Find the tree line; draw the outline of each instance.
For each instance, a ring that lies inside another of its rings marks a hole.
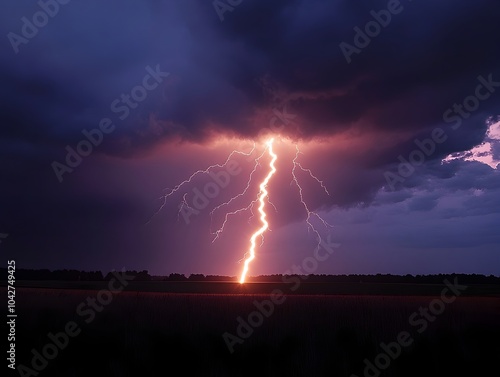
[[[16,269],[15,274],[16,280],[45,280],[68,281],[106,281],[111,279],[115,276],[110,271],[105,275],[100,271],[83,271],[72,269],[53,270],[53,271],[46,269]],[[127,274],[135,276],[134,281],[147,281],[151,280],[151,277],[147,270],[139,271],[131,270],[126,272]],[[1,268],[0,270],[3,277],[7,277],[7,269]]]
[[[453,279],[456,277],[462,284],[500,284],[500,277],[492,275],[487,276],[479,274],[443,274],[421,275],[363,274],[335,275],[319,274],[301,275],[303,281],[312,283],[319,282],[346,283],[369,283],[432,284],[441,284],[446,279]],[[41,269],[17,269],[15,274],[16,280],[47,280],[70,281],[106,281],[112,279],[114,275],[110,271],[104,275],[101,271],[83,271],[72,269],[55,270]],[[201,282],[236,281],[237,277],[232,276],[193,274],[188,275],[177,273],[173,273],[163,276],[151,276],[147,270],[138,271],[134,270],[125,271],[129,275],[135,276],[134,281],[158,281],[187,282],[191,281]],[[247,278],[247,282],[283,282],[283,274],[275,274]],[[7,268],[0,268],[2,280],[7,278]]]

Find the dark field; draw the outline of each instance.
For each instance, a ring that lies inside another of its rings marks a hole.
[[[32,349],[40,351],[49,342],[48,333],[61,333],[69,321],[76,322],[81,332],[40,372],[39,376],[235,376],[364,376],[365,359],[372,361],[383,351],[379,343],[393,343],[402,331],[407,331],[414,341],[407,347],[401,347],[401,353],[381,372],[380,376],[421,376],[490,375],[489,370],[498,370],[496,360],[500,354],[500,298],[491,296],[495,290],[491,287],[476,288],[476,295],[471,287],[433,319],[425,330],[409,323],[409,317],[421,307],[427,308],[443,287],[421,287],[421,293],[434,288],[434,295],[383,295],[382,288],[373,288],[379,295],[356,294],[360,288],[356,285],[336,287],[352,294],[338,295],[332,287],[328,295],[303,294],[318,288],[301,286],[296,295],[288,295],[282,304],[274,305],[273,310],[242,344],[234,344],[234,353],[230,352],[223,338],[225,332],[237,335],[237,316],[247,320],[250,313],[256,311],[255,301],[269,300],[270,286],[254,284],[245,288],[250,291],[259,291],[264,287],[267,294],[241,293],[242,287],[235,284],[225,285],[241,290],[230,294],[199,294],[131,291],[133,284],[125,291],[114,295],[111,302],[90,320],[90,314],[77,314],[77,308],[89,297],[96,298],[97,290],[22,288],[20,281],[16,293],[17,310],[16,363],[31,367]],[[384,288],[402,293],[404,286]],[[195,283],[188,290],[206,289]]]
[[[390,283],[312,282],[301,280],[296,289],[292,290],[295,284],[291,283],[262,282],[241,284],[234,282],[177,282],[155,281],[130,281],[126,287],[127,291],[154,292],[181,293],[220,294],[269,294],[275,289],[281,289],[286,295],[313,295],[317,294],[324,295],[421,295],[439,295],[443,288],[443,284],[414,284]],[[109,283],[105,281],[86,282],[72,281],[16,281],[16,287],[22,287],[39,288],[93,290],[106,289]],[[463,292],[462,296],[493,296],[500,297],[500,284],[468,284],[467,289]]]

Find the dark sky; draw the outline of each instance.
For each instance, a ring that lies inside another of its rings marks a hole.
[[[268,217],[270,228],[251,268],[251,274],[281,273],[312,256],[316,243],[291,175],[296,144],[301,150],[298,161],[324,182],[328,196],[306,171],[298,171],[306,205],[334,226],[331,230],[312,217],[323,238],[341,244],[327,260],[318,263],[315,273],[371,273],[416,274],[462,272],[500,275],[500,178],[498,164],[500,157],[500,3],[493,1],[412,1],[242,0],[238,6],[228,6],[226,2],[149,0],[72,1],[62,4],[47,0],[46,12],[36,2],[20,1],[5,3],[1,14],[0,117],[0,214],[1,252],[24,268],[147,269],[153,274],[190,273],[238,275],[251,234],[261,225],[249,210],[230,217],[224,234],[212,244],[213,234],[223,221],[225,211],[246,207],[258,194],[258,184],[268,172],[269,157],[265,153],[246,194],[209,216],[212,209],[244,190],[255,161],[240,154],[232,155],[238,172],[205,207],[185,221],[177,212],[184,195],[188,204],[215,179],[203,173],[163,201],[160,197],[197,170],[223,163],[233,148],[248,153],[256,142],[253,159],[263,152],[265,137],[274,136],[278,170],[269,185]],[[79,147],[84,157],[66,156]],[[212,171],[224,177],[225,166]]]

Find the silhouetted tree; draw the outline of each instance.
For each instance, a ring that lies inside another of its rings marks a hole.
[[[136,276],[135,280],[140,281],[151,281],[151,277],[146,269],[142,271],[138,272]]]
[[[189,281],[205,281],[205,276],[202,274],[191,274],[188,278]]]
[[[185,275],[183,274],[175,273],[171,273],[166,280],[171,281],[187,281],[187,279]]]

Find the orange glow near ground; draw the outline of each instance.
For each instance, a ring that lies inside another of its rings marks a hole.
[[[259,200],[260,204],[258,209],[260,213],[260,219],[263,225],[252,235],[250,240],[251,244],[248,254],[250,255],[245,259],[244,263],[244,267],[239,282],[243,284],[249,269],[249,265],[255,257],[256,238],[262,235],[268,228],[268,223],[266,219],[266,214],[264,210],[265,205],[264,201],[268,194],[267,187],[270,180],[275,173],[276,172],[275,163],[277,159],[277,155],[273,151],[272,145],[273,147],[274,138],[270,138],[266,143],[269,153],[272,158],[269,166],[271,170],[265,178],[260,185]]]

